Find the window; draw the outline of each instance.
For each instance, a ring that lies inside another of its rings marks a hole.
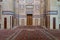
[[[1,3],[3,1],[1,0],[0,0]]]

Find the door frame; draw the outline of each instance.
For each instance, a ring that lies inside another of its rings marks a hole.
[[[4,18],[4,29],[7,29],[7,18]]]
[[[32,18],[33,14],[27,14],[27,26],[32,26],[33,22],[33,16]],[[32,20],[29,25],[28,20],[28,16],[31,16],[31,20]]]

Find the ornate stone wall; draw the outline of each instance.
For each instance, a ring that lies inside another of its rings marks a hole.
[[[19,19],[23,17],[19,17],[21,15],[25,15],[25,17],[27,13],[28,15],[28,11],[26,14],[26,7],[29,7],[30,4],[32,8],[33,7],[34,8],[29,10],[30,12],[29,13],[31,12],[33,14],[33,18],[34,18],[38,15],[40,15],[40,17],[38,17],[40,20],[40,25],[43,26],[49,26],[49,22],[50,24],[49,20],[50,18],[48,13],[49,9],[49,5],[50,7],[49,2],[48,0],[35,0],[28,2],[30,1],[24,0],[16,0],[15,5],[15,12],[18,16],[17,18],[19,23]],[[30,11],[31,10],[33,11],[33,13]],[[27,2],[27,3],[26,4],[26,2]],[[47,14],[48,14],[48,15],[47,16]],[[16,16],[16,15],[15,14],[15,16]],[[36,15],[36,16],[35,17],[35,15]],[[34,21],[34,20],[33,19],[33,21]]]

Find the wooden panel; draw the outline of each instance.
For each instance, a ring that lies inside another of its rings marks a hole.
[[[7,18],[4,18],[4,29],[8,28],[7,27]]]
[[[32,16],[33,15],[29,14],[27,16],[27,25],[32,25]]]

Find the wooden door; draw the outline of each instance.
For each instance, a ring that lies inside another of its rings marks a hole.
[[[14,19],[12,15],[12,29],[14,25]]]
[[[32,14],[27,14],[27,25],[32,25]]]
[[[8,28],[7,27],[7,18],[4,18],[4,29]]]
[[[57,28],[56,27],[56,18],[53,18],[53,29]]]

